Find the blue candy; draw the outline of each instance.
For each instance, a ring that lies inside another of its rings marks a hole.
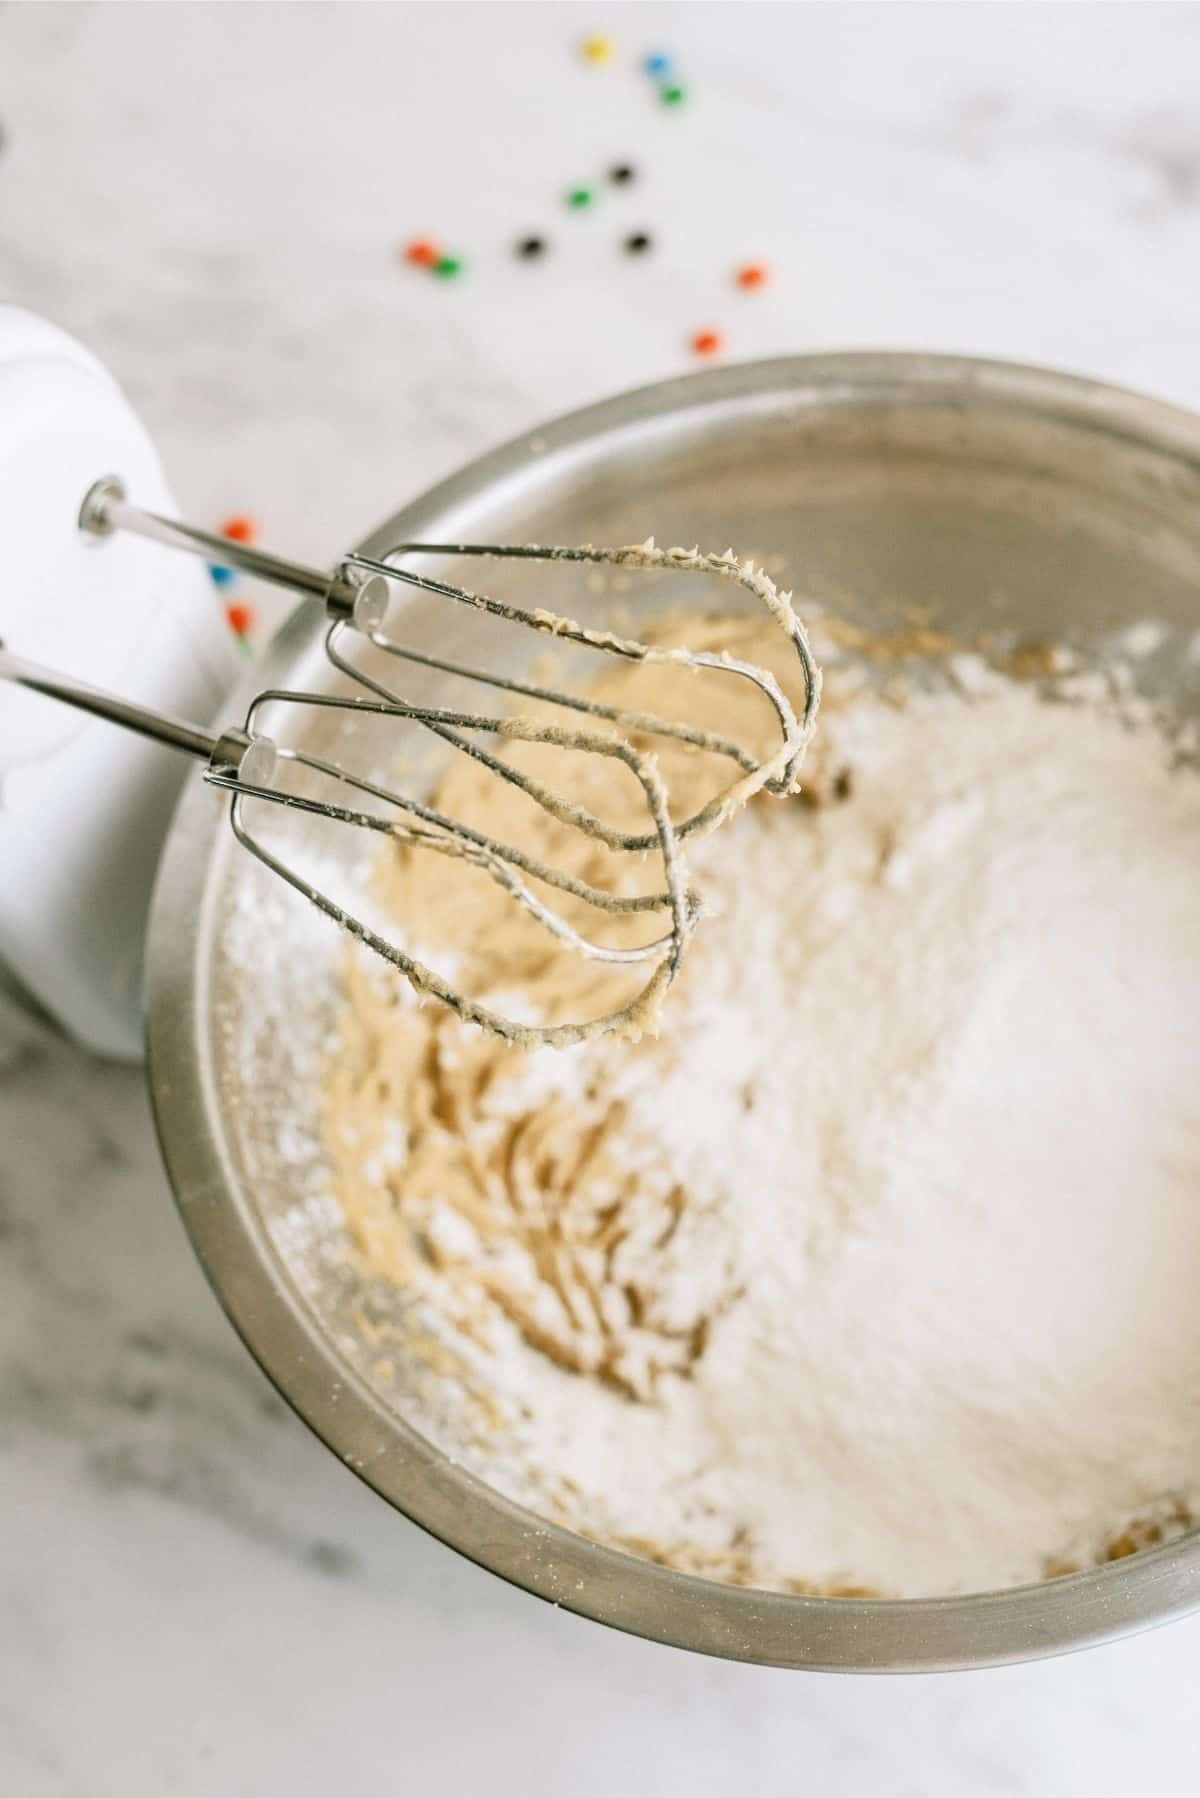
[[[654,53],[645,58],[643,66],[646,73],[654,78],[661,78],[670,74],[672,66],[671,58],[664,53]]]
[[[236,571],[230,568],[214,565],[209,565],[208,571],[213,582],[219,587],[225,586],[233,582],[236,578]]]

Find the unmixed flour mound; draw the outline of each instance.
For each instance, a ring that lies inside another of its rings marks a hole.
[[[906,1596],[1003,1587],[1124,1553],[1190,1527],[1200,1486],[1200,1084],[1200,780],[1172,768],[1159,731],[989,675],[926,692],[832,686],[804,800],[762,800],[692,855],[710,905],[656,1040],[518,1052],[413,999],[360,951],[350,951],[340,1044],[325,1073],[325,1135],[354,1258],[366,1278],[411,1298],[389,1350],[428,1358],[470,1464],[503,1489],[584,1533],[720,1578],[793,1590]],[[468,988],[547,1018],[609,999],[612,974],[568,957],[476,871],[393,851],[376,894],[411,940],[446,956]],[[465,763],[450,772],[440,802],[599,880],[596,855]],[[628,702],[706,720],[703,683],[666,668],[643,674]],[[707,621],[713,640],[796,679],[769,626]],[[701,755],[668,767],[677,807],[713,776]],[[627,697],[621,669],[605,677],[604,697]]]

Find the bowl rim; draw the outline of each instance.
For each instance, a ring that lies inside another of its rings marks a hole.
[[[801,1596],[722,1584],[610,1549],[540,1518],[449,1458],[389,1409],[335,1352],[298,1294],[283,1280],[265,1230],[239,1198],[238,1181],[223,1145],[206,1007],[216,893],[232,840],[211,794],[196,773],[186,782],[162,859],[152,907],[147,960],[147,1030],[150,1089],[159,1141],[180,1213],[199,1260],[234,1329],[283,1398],[324,1443],[378,1495],[443,1543],[522,1589],[581,1616],[662,1643],[735,1660],[827,1671],[932,1671],[995,1665],[1064,1653],[1174,1620],[1200,1606],[1200,1532],[1094,1569],[1032,1585],[959,1597],[887,1600]],[[528,474],[532,456],[565,472],[603,439],[654,423],[677,430],[688,413],[873,400],[1007,407],[1137,445],[1200,472],[1200,418],[1168,403],[1081,376],[1009,362],[902,352],[854,351],[784,357],[684,375],[584,407],[514,438],[443,480],[371,532],[360,547],[377,554],[386,542],[445,533],[445,516]],[[321,615],[316,601],[294,611],[231,700],[236,708],[262,685],[277,685],[314,641]]]

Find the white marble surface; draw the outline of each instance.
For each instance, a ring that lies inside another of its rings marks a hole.
[[[688,365],[687,335],[709,322],[727,330],[734,356],[854,344],[962,349],[1062,363],[1200,406],[1200,7],[616,5],[0,7],[0,293],[71,328],[106,356],[157,432],[182,500],[202,521],[250,505],[280,545],[326,557],[403,498],[475,452],[555,411]],[[844,1680],[702,1662],[556,1614],[435,1547],[352,1480],[284,1410],[231,1335],[189,1255],[160,1170],[139,1073],[95,1064],[0,1000],[0,1789],[16,1798],[377,1794],[840,1793],[886,1798],[1185,1790],[1192,1784],[1199,1620],[1056,1663],[941,1678]],[[657,109],[629,57],[660,43],[679,53],[695,102],[678,116]],[[396,264],[395,242],[427,231],[469,256],[470,278],[444,286]],[[560,191],[627,156],[646,179],[585,218],[563,212]],[[624,60],[604,71],[580,66],[570,46],[588,28],[613,32]],[[729,268],[747,256],[770,261],[776,285],[752,299],[730,289]],[[555,240],[544,267],[516,265],[508,245],[528,228]],[[641,224],[659,239],[656,255],[635,264],[613,244]]]

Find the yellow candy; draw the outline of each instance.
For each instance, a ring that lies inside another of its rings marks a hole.
[[[581,48],[583,57],[591,62],[604,63],[610,61],[613,56],[615,47],[613,41],[606,37],[591,37],[583,41]]]

